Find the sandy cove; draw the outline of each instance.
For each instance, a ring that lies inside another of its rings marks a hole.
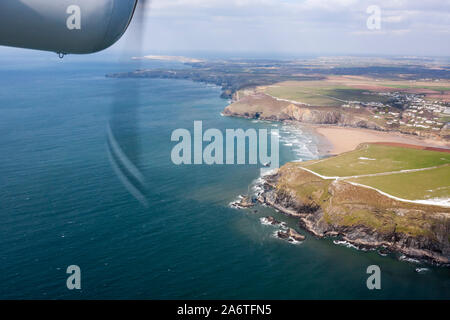
[[[375,142],[392,142],[429,147],[433,147],[450,149],[450,142],[446,141],[438,141],[431,139],[421,138],[416,136],[408,135],[397,132],[393,132],[377,131],[369,129],[340,127],[323,125],[309,125],[301,124],[309,128],[323,138],[322,143],[319,143],[319,149],[322,154],[334,155],[354,150],[359,145],[362,143]]]

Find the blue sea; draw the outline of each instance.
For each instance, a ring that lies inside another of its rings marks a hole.
[[[373,251],[363,251],[332,243],[332,239],[317,239],[298,227],[296,221],[266,207],[256,207],[250,210],[235,210],[229,206],[240,194],[247,194],[261,175],[257,165],[173,165],[170,155],[175,143],[171,141],[172,131],[181,127],[192,131],[194,121],[202,120],[204,129],[279,129],[281,142],[281,163],[318,158],[316,137],[305,128],[220,116],[228,101],[220,98],[220,88],[190,81],[159,79],[109,79],[105,74],[138,68],[184,67],[175,63],[146,62],[142,65],[109,57],[67,57],[62,60],[51,54],[29,55],[21,57],[1,57],[0,72],[0,299],[394,299],[450,299],[450,270],[401,260],[395,255],[384,257]],[[136,159],[147,182],[148,207],[144,206],[130,194],[112,169],[108,156],[106,139],[108,125],[112,117],[124,118],[134,115],[138,148]],[[261,224],[261,217],[273,215],[307,236],[304,242],[295,244],[275,238],[276,227]],[[66,268],[77,264],[81,269],[81,290],[68,290]],[[368,290],[366,268],[377,264],[381,269],[381,290]],[[414,272],[419,267],[429,268],[424,272]]]

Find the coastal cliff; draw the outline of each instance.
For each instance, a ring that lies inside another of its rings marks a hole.
[[[399,201],[383,195],[374,190],[354,185],[344,181],[323,179],[298,167],[296,163],[289,163],[282,167],[276,174],[266,177],[263,193],[259,195],[258,201],[299,219],[300,225],[318,237],[340,237],[344,240],[358,246],[370,248],[384,247],[393,252],[400,252],[410,257],[419,258],[434,263],[445,265],[450,265],[450,209],[442,207],[416,204]]]
[[[245,96],[226,107],[223,112],[224,115],[229,116],[242,117],[256,119],[278,121],[290,120],[313,124],[327,124],[350,127],[365,128],[377,130],[384,130],[386,129],[372,121],[368,120],[369,112],[363,109],[355,110],[345,110],[344,108],[332,107],[315,107],[291,102],[274,98],[263,93],[256,93],[251,95]]]
[[[222,114],[226,116],[240,117],[272,121],[294,121],[306,124],[321,125],[333,125],[341,127],[359,128],[390,132],[398,132],[412,137],[413,136],[426,139],[431,139],[441,142],[449,141],[450,137],[446,128],[440,131],[423,130],[419,128],[390,127],[377,119],[372,111],[368,108],[356,108],[325,106],[315,106],[303,103],[276,98],[269,95],[256,89],[249,90],[245,93],[238,92],[233,95],[233,102],[224,109]]]

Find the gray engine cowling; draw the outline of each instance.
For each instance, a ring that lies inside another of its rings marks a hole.
[[[97,52],[106,49],[119,40],[126,30],[133,16],[138,0],[0,0],[0,45],[41,50],[50,51],[61,53],[84,54]]]

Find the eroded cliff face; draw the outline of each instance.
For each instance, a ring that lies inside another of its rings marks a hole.
[[[368,247],[377,247],[384,246],[393,251],[402,253],[412,257],[424,259],[432,262],[446,265],[450,265],[450,209],[436,206],[419,205],[414,203],[401,202],[382,195],[376,191],[351,184],[344,181],[325,180],[299,168],[297,164],[287,164],[279,170],[277,174],[268,177],[264,186],[265,190],[258,200],[300,220],[300,225],[319,237],[330,236],[339,236],[353,244]]]
[[[373,122],[367,120],[364,113],[360,112],[352,112],[334,108],[323,108],[303,107],[291,104],[279,111],[281,120],[296,120],[304,123],[319,124],[331,124],[343,126],[366,128],[381,130],[383,130],[383,128]]]
[[[372,121],[368,121],[369,114],[367,110],[361,109],[348,109],[332,107],[316,107],[291,103],[287,101],[275,99],[262,93],[254,93],[256,94],[246,96],[226,107],[223,113],[224,115],[276,121],[290,120],[313,124],[330,124],[342,126],[366,128],[381,130],[385,129]]]

